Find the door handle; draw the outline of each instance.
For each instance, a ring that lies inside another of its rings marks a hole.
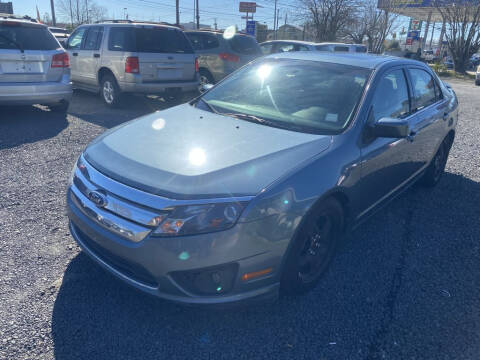
[[[416,137],[417,133],[417,132],[412,130],[406,138],[409,142],[413,142],[415,137]]]
[[[72,56],[78,56],[78,53],[74,52],[73,54],[72,52]]]
[[[92,55],[94,56],[92,57],[99,58],[100,58],[100,54],[96,53]]]

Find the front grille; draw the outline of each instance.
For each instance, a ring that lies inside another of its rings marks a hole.
[[[114,254],[99,245],[79,229],[73,222],[72,225],[75,231],[80,237],[81,242],[94,254],[117,271],[135,281],[150,287],[158,287],[158,284],[153,276],[145,269],[141,266]]]

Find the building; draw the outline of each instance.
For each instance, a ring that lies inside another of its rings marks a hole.
[[[13,6],[12,2],[1,2],[0,0],[0,13],[13,14]]]

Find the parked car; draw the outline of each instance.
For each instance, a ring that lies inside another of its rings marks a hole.
[[[447,68],[448,69],[453,69],[454,67],[454,63],[452,58],[451,57],[447,57],[444,62],[444,64]]]
[[[54,27],[49,27],[50,32],[52,33],[62,46],[65,46],[66,42],[68,39],[69,35],[70,35],[68,30],[64,28]]]
[[[9,15],[0,17],[0,105],[25,105],[42,104],[47,105],[54,111],[66,112],[72,95],[72,89],[70,79],[69,56],[51,33],[46,26],[28,18],[19,18]]]
[[[294,52],[263,57],[245,66],[191,102],[145,116],[103,134],[87,147],[74,167],[67,195],[70,232],[84,252],[106,269],[127,283],[150,294],[178,302],[212,304],[275,297],[280,293],[303,293],[314,287],[331,260],[342,234],[357,225],[418,180],[433,187],[441,178],[454,137],[458,114],[456,94],[423,63],[405,59],[367,55]]]
[[[315,46],[318,44],[312,42],[291,40],[275,40],[271,41],[267,41],[259,44],[262,51],[264,55],[276,53],[288,52],[293,51],[314,51],[316,50]]]
[[[475,84],[478,86],[480,86],[480,64],[478,67],[477,65],[476,73]]]
[[[190,44],[182,30],[173,26],[158,24],[116,20],[108,22],[79,26],[68,39],[66,47],[71,59],[71,70],[74,87],[100,93],[103,100],[109,106],[119,106],[123,94],[128,93],[161,94],[168,96],[182,96],[183,93],[197,91],[198,87],[198,61]]]
[[[263,54],[269,54],[296,51],[317,51],[340,52],[367,53],[367,46],[360,44],[329,43],[317,43],[304,41],[288,40],[274,40],[272,41],[267,41],[260,44]]]
[[[196,31],[187,31],[186,34],[199,58],[199,64],[200,82],[203,84],[209,83],[214,84],[226,76],[247,63],[262,55],[260,48],[255,38],[246,34],[209,30],[200,30]]]
[[[315,46],[316,50],[320,51],[337,52],[361,53],[367,53],[367,46],[366,46],[362,44],[356,44],[334,43],[320,43]]]

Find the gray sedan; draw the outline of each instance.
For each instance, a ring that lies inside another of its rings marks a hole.
[[[162,298],[185,303],[214,304],[276,297],[280,294],[304,293],[314,287],[332,259],[342,234],[366,219],[387,202],[418,180],[426,186],[433,186],[440,180],[454,139],[459,106],[454,92],[423,63],[400,58],[313,52],[295,52],[261,58],[245,66],[191,102],[145,116],[106,132],[87,147],[74,167],[67,197],[71,233],[82,249],[95,261],[119,278],[139,289]]]

